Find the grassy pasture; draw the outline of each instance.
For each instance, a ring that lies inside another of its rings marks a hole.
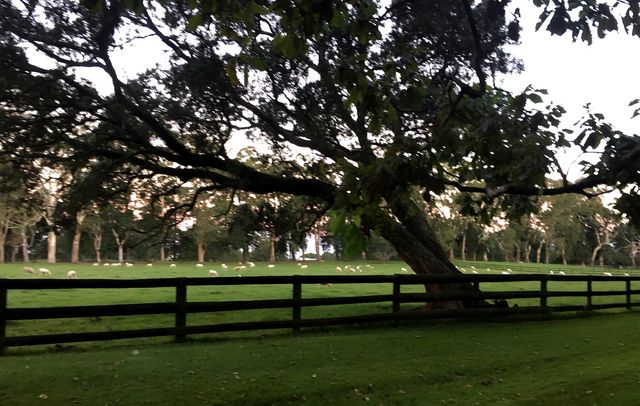
[[[350,272],[338,271],[336,267],[346,268],[346,264],[355,267],[359,263],[306,262],[307,268],[303,268],[294,263],[286,262],[269,269],[266,263],[259,263],[240,271],[232,270],[238,264],[228,264],[228,269],[223,269],[220,263],[208,263],[203,267],[196,267],[196,263],[178,263],[175,267],[156,263],[151,268],[139,263],[131,267],[95,266],[88,264],[33,264],[32,268],[47,267],[52,273],[52,278],[65,278],[68,270],[76,270],[80,279],[107,278],[115,279],[197,277],[207,276],[209,269],[214,269],[222,276],[239,276],[351,274]],[[28,291],[10,291],[8,298],[8,307],[34,307],[172,302],[175,298],[175,290],[171,288],[132,288],[128,289],[84,289]],[[39,320],[9,322],[8,335],[23,335],[165,327],[173,325],[174,317],[170,315],[104,317],[98,320],[91,318]],[[290,285],[267,285],[257,286],[246,285],[242,286],[210,286],[188,287],[188,301],[216,301],[290,298],[292,293]],[[518,273],[541,273],[590,274],[602,275],[604,270],[618,276],[627,273],[635,276],[639,271],[602,269],[580,266],[566,266],[539,264],[476,262],[458,262],[459,267],[467,272],[498,274],[508,270]],[[291,309],[272,309],[190,314],[187,321],[189,325],[262,320],[287,319],[291,317]],[[307,285],[303,286],[303,297],[325,297],[391,294],[391,284],[334,284],[333,286]],[[303,317],[322,317],[377,313],[387,313],[391,311],[391,303],[377,303],[303,308]],[[399,262],[360,264],[362,272],[357,275],[406,273],[401,269],[409,267]],[[539,290],[539,282],[515,282],[511,283],[481,283],[481,289],[485,291],[513,290],[518,291]],[[0,267],[0,278],[49,278],[36,274],[23,273],[21,264],[5,264]],[[586,283],[550,281],[548,285],[548,290],[586,290]],[[597,282],[592,285],[594,290],[623,290],[625,285],[621,282]],[[584,304],[585,298],[549,298],[548,305]],[[522,306],[539,304],[539,299],[512,299],[509,304]],[[617,297],[593,297],[593,304],[621,302],[623,298]],[[421,292],[423,288],[419,286],[405,286],[403,292]],[[632,289],[640,289],[640,282],[633,282]],[[418,304],[404,304],[405,308],[414,308]],[[244,333],[251,336],[257,333]]]
[[[376,405],[609,405],[640,405],[640,368],[636,361],[640,355],[638,312],[633,311],[585,318],[557,318],[550,320],[505,323],[493,321],[452,323],[442,322],[403,323],[399,328],[383,324],[353,328],[310,329],[296,335],[287,331],[236,333],[190,336],[187,342],[174,344],[171,337],[46,347],[11,348],[6,357],[0,357],[0,405],[67,404],[150,405],[284,405],[288,404],[331,405],[371,404]],[[160,302],[174,300],[174,289],[150,289],[11,292],[8,299],[11,307]],[[12,335],[168,326],[173,324],[173,315],[11,322],[7,332]],[[222,270],[219,263],[198,268],[191,262],[171,268],[167,265],[120,267],[58,264],[48,266],[54,277],[65,278],[67,270],[76,269],[80,278],[204,277],[211,268],[223,275],[238,275],[238,271]],[[291,297],[290,286],[249,286],[190,287],[189,300],[226,300]],[[469,273],[473,265],[478,273],[499,273],[509,268],[516,272],[562,271],[568,274],[602,274],[603,269],[522,264],[460,262]],[[339,274],[335,267],[344,263],[308,263],[308,269],[302,269],[292,262],[269,268],[264,264],[239,272],[243,275]],[[290,318],[290,309],[271,311],[189,315],[189,324],[270,319],[280,312],[283,318]],[[304,286],[303,297],[390,293],[391,285],[351,285],[324,287]],[[303,316],[339,315],[390,310],[390,304],[339,306],[327,309],[303,309]],[[43,278],[22,272],[22,264],[0,266],[0,278]],[[403,263],[374,264],[374,268],[362,274],[400,274]],[[485,285],[482,289],[538,289],[537,282]],[[549,282],[549,290],[570,290],[566,282]],[[610,282],[594,283],[594,289],[611,289]],[[638,271],[607,271],[612,273],[638,275]]]

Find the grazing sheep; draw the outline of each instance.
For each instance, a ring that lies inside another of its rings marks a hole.
[[[132,263],[125,263],[125,266],[128,267],[133,267],[134,264]]]
[[[52,275],[50,271],[46,268],[39,268],[38,270],[41,275],[45,275],[50,276]]]
[[[201,263],[198,263],[197,262],[196,267],[202,267],[205,266]]]
[[[236,266],[232,269],[235,271],[240,271],[246,269],[246,267],[244,266]]]
[[[509,275],[509,272],[505,271],[502,271],[501,274],[504,275]]]
[[[253,262],[248,262],[247,265],[248,263],[249,267],[255,267],[255,263]]]
[[[559,271],[559,274],[564,276],[565,275],[566,275],[564,271]]]
[[[475,270],[472,270],[473,275],[474,274],[478,274],[479,273]]]
[[[603,272],[603,275],[606,276],[613,276],[612,273],[608,272]]]
[[[173,267],[171,268],[176,267],[176,264],[173,263],[169,265],[169,267]]]
[[[226,264],[222,263],[221,266],[222,269],[227,269],[228,267]]]
[[[147,262],[146,267],[151,267],[154,265],[152,263],[148,263]]]
[[[342,272],[342,268],[340,266],[336,266],[336,270],[339,272]]]
[[[99,266],[99,263],[96,262],[91,265],[93,266]]]
[[[104,263],[103,266],[107,267],[111,265],[110,263]]]
[[[209,270],[208,273],[210,277],[218,277],[218,275],[217,271],[216,271],[212,269],[213,270]]]
[[[111,266],[114,267],[114,266],[117,267],[122,265],[122,264],[118,262],[119,263],[112,263]]]
[[[402,267],[401,270],[403,272],[408,272],[408,270],[406,268]]]
[[[628,273],[624,273],[624,276],[630,276]]]
[[[270,264],[266,267],[270,268],[274,268],[276,266],[274,264]]]
[[[34,273],[34,269],[32,267],[26,266],[23,269],[23,271],[26,273]]]
[[[67,272],[67,278],[70,279],[77,279],[77,273],[74,271],[72,270]]]
[[[308,265],[301,265],[300,268],[303,269],[307,269],[308,267]]]
[[[553,275],[555,273],[553,272],[555,271],[551,270],[550,269],[549,274]]]

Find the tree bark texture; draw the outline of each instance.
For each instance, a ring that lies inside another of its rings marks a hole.
[[[197,246],[197,262],[202,263],[206,262],[205,261],[205,257],[206,247],[205,243],[198,243]]]
[[[56,262],[56,235],[54,231],[50,230],[47,234],[47,263],[51,264],[55,264]]]
[[[423,211],[408,199],[403,199],[392,199],[390,205],[393,216],[380,212],[373,214],[376,218],[368,218],[367,221],[375,222],[379,228],[383,237],[393,244],[399,255],[412,269],[417,274],[460,274],[459,270],[449,259],[448,254],[440,244]],[[462,283],[460,284],[430,284],[425,286],[427,293],[464,292],[477,291],[471,284]],[[467,307],[474,307],[482,304],[477,301],[451,301],[447,302],[435,302],[431,304],[431,308],[442,308],[449,309]]]
[[[81,231],[77,227],[72,241],[71,254],[71,263],[75,264],[79,263],[80,242],[81,236]]]

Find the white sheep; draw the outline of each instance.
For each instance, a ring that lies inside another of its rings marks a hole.
[[[99,266],[99,263],[96,262],[91,265],[93,266]]]
[[[222,263],[221,266],[222,269],[227,269],[228,267],[228,265],[224,263]]]
[[[217,271],[216,271],[212,269],[208,271],[209,276],[212,277],[218,277],[218,275]]]
[[[23,271],[26,273],[34,273],[34,269],[32,267],[26,266],[23,269]]]
[[[624,276],[630,276],[628,273],[624,273]]]
[[[271,268],[275,268],[275,265],[273,264],[269,264],[267,267],[271,269]]]
[[[77,279],[77,273],[74,271],[72,270],[67,272],[67,278],[70,279]]]
[[[125,266],[128,267],[132,267],[135,265],[132,263],[125,263]]]
[[[613,276],[612,273],[608,272],[603,272],[603,275],[606,276]]]
[[[41,275],[44,275],[51,276],[51,272],[46,268],[39,268],[38,270]]]
[[[119,262],[117,263],[112,263],[111,266],[114,267],[114,266],[117,267],[123,265]]]
[[[173,263],[168,266],[172,268],[177,266],[176,265],[176,264]]]
[[[198,263],[197,262],[196,267],[202,267],[205,266],[201,263]]]
[[[147,262],[146,267],[153,267],[153,264],[152,263],[148,263]]]
[[[475,270],[472,270],[473,275],[474,274],[478,274],[479,273]]]
[[[401,267],[401,271],[404,272],[408,272],[408,271],[405,267]]]
[[[564,271],[559,271],[559,274],[564,276],[565,275],[566,275]]]
[[[307,269],[308,267],[308,265],[301,265],[300,268],[303,269]]]
[[[104,263],[103,266],[107,267],[111,265],[110,263]]]
[[[247,265],[248,263],[249,267],[255,267],[255,263],[253,262],[248,262]]]
[[[340,266],[336,266],[336,270],[339,272],[342,272],[342,268]]]
[[[552,269],[551,271],[550,269],[549,274],[554,275],[554,271]]]
[[[509,272],[505,271],[502,271],[501,274],[504,275],[509,275]]]

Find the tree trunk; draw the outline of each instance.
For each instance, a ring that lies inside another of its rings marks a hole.
[[[455,265],[449,260],[448,255],[439,242],[423,211],[407,198],[387,196],[391,209],[397,221],[390,216],[377,212],[369,212],[364,216],[363,221],[371,222],[379,227],[382,236],[394,246],[400,256],[412,269],[417,274],[460,274]],[[425,286],[427,293],[464,292],[478,291],[472,284],[463,283],[455,284],[429,284]],[[446,308],[450,309],[466,307],[476,307],[485,303],[474,299],[466,301],[443,301],[430,303],[431,308]]]
[[[47,263],[52,264],[56,263],[56,235],[54,231],[50,230],[47,234]]]
[[[124,263],[124,242],[118,244],[118,262],[120,263]]]
[[[13,246],[11,250],[11,257],[10,259],[11,263],[15,263],[16,262],[16,258],[19,248],[18,246]]]
[[[543,245],[541,244],[537,247],[536,252],[536,263],[539,264],[541,263],[541,256]]]
[[[202,263],[206,262],[205,261],[205,255],[206,247],[205,243],[198,243],[197,246],[197,262]]]
[[[591,266],[594,266],[599,252],[602,246],[601,245],[597,245],[592,252],[590,263]]]
[[[521,262],[521,248],[519,243],[516,243],[515,246],[516,250],[515,259],[516,262]]]
[[[244,246],[242,248],[242,262],[245,263],[248,261],[248,247]]]
[[[96,261],[97,263],[101,263],[101,247],[102,235],[103,234],[98,233],[94,234],[93,243],[93,244],[96,256]]]
[[[72,242],[71,257],[71,263],[75,264],[79,263],[80,241],[81,237],[81,233],[82,233],[78,226],[76,229]]]
[[[598,259],[600,267],[604,267],[605,264],[604,257],[601,252]]]
[[[550,243],[546,243],[548,244],[545,244],[545,263],[548,264],[550,263],[550,252],[551,254],[550,247]]]
[[[527,244],[525,249],[524,256],[524,260],[526,263],[530,263],[530,259],[532,247],[531,244]]]
[[[29,263],[29,252],[28,247],[29,245],[27,236],[25,231],[21,236],[22,238],[22,248],[23,262],[25,263]]]
[[[561,249],[561,253],[562,261],[563,265],[567,265],[568,261],[567,260],[566,250],[564,246],[563,245]]]
[[[466,243],[467,235],[465,231],[462,236],[461,246],[460,259],[463,261],[467,260],[466,259]]]
[[[4,241],[0,242],[0,264],[5,262],[5,248]]]
[[[275,251],[275,247],[276,239],[275,235],[271,234],[270,239],[269,259],[270,264],[271,263],[274,263],[276,260]]]

